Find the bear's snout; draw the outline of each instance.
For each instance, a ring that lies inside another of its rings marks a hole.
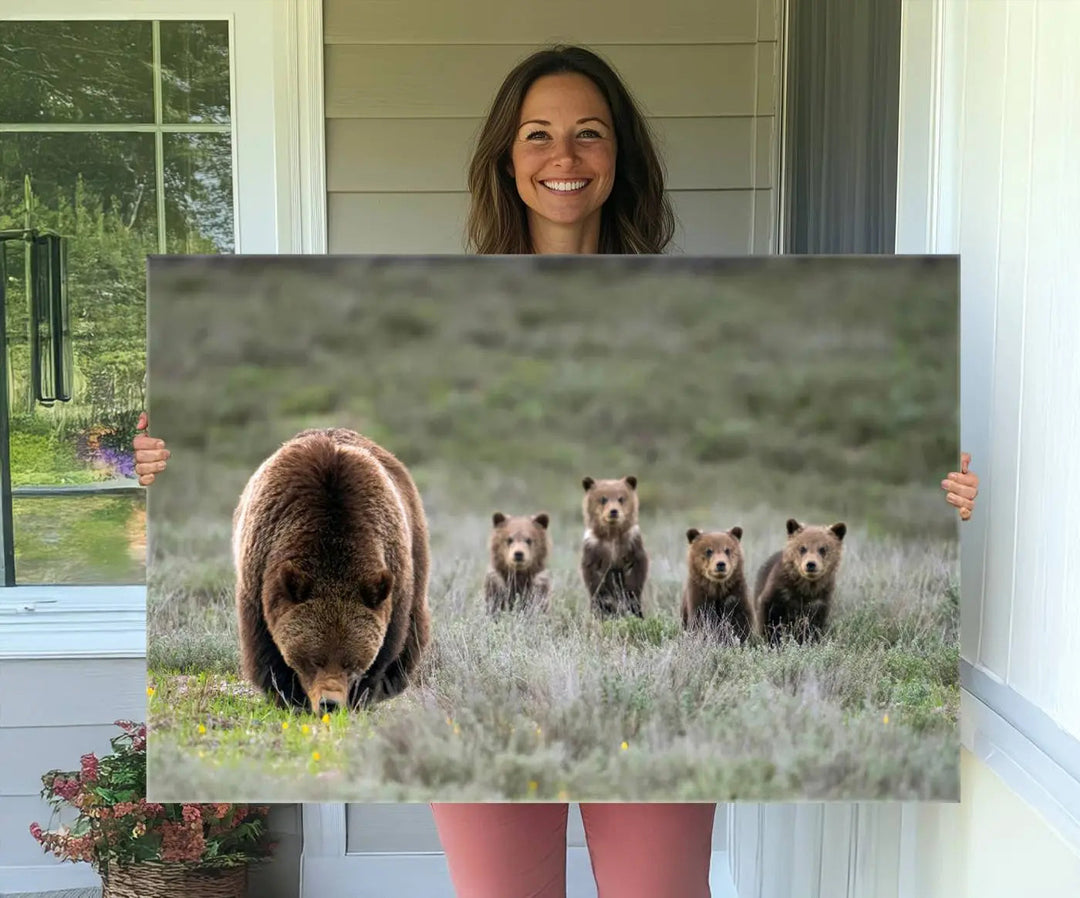
[[[313,712],[321,714],[331,713],[341,707],[346,707],[348,703],[348,685],[346,677],[337,675],[317,675],[308,692],[309,704]]]
[[[718,560],[715,564],[715,569],[717,573],[724,573],[727,568],[726,562],[723,560]]]
[[[525,561],[525,553],[521,550],[515,550],[513,554],[513,560],[519,563]]]
[[[608,512],[608,518],[611,520],[616,520],[619,515],[619,510],[616,508],[611,508]]]

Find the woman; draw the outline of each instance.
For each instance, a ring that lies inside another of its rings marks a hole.
[[[608,65],[587,50],[572,47],[538,51],[508,74],[492,105],[467,175],[472,200],[467,223],[470,249],[482,254],[662,253],[674,234],[674,218],[664,193],[662,169],[644,119],[623,84]],[[715,804],[587,803],[580,805],[600,898],[707,898]],[[431,805],[457,893],[468,898],[559,898],[565,895],[566,804],[436,804]],[[964,454],[960,472],[951,472],[941,485],[964,521],[970,517],[979,482]],[[137,474],[144,486],[163,470],[169,454],[162,441],[139,435],[135,440]]]

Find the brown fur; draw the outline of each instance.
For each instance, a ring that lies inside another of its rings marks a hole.
[[[490,613],[532,606],[547,610],[550,588],[550,575],[546,569],[546,562],[550,549],[548,534],[549,516],[542,512],[532,516],[508,516],[496,511],[493,515],[493,528],[489,542],[490,564],[484,586],[487,606]]]
[[[742,643],[756,630],[752,605],[748,595],[741,542],[742,530],[738,525],[729,530],[704,533],[693,527],[686,533],[689,544],[687,555],[688,572],[682,596],[682,619],[684,630],[703,625],[711,628],[725,623],[731,626],[735,636]]]
[[[585,491],[582,508],[586,529],[582,545],[581,572],[594,612],[602,616],[628,614],[643,617],[641,600],[648,573],[649,562],[638,523],[637,477],[628,476],[620,479],[595,480],[591,477],[582,478]]]
[[[790,518],[787,522],[788,539],[782,550],[771,555],[759,569],[755,585],[756,606],[759,630],[772,643],[777,643],[786,635],[791,635],[799,642],[819,639],[827,628],[836,578],[842,555],[842,543],[847,526],[842,522],[827,526],[804,525]]]
[[[249,479],[233,515],[233,549],[242,673],[284,706],[307,707],[314,711],[343,704],[353,708],[391,697],[404,689],[431,637],[427,592],[429,568],[427,523],[419,494],[405,466],[388,451],[352,431],[336,428],[302,431],[271,455]]]

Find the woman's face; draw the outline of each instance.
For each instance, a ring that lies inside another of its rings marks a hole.
[[[616,143],[611,112],[601,92],[588,77],[573,73],[562,73],[538,78],[526,93],[519,115],[519,126],[511,149],[511,172],[522,200],[530,211],[529,219],[534,226],[541,221],[564,226],[584,225],[590,222],[598,227],[601,208],[610,195],[615,177]]]

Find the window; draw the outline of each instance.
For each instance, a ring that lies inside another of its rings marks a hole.
[[[5,23],[0,52],[0,229],[10,236],[24,228],[49,229],[68,238],[68,289],[74,365],[72,400],[47,407],[34,401],[31,385],[24,240],[4,241],[11,490],[15,571],[7,583],[130,584],[144,581],[145,494],[134,478],[130,446],[139,412],[145,407],[146,254],[232,252],[235,247],[229,21],[148,21],[34,21]]]

